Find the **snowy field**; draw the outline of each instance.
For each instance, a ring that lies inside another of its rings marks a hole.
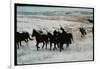
[[[65,44],[64,46],[64,50],[61,52],[59,52],[59,49],[58,49],[54,51],[52,50],[51,52],[49,49],[50,46],[48,42],[47,48],[48,47],[47,49],[43,48],[44,49],[40,48],[38,52],[35,45],[36,45],[36,43],[35,38],[33,38],[34,40],[28,42],[28,44],[26,44],[23,40],[22,45],[18,50],[17,48],[17,63],[20,64],[28,64],[41,63],[45,63],[60,62],[75,61],[92,60],[93,60],[93,36],[91,30],[91,29],[93,25],[94,24],[89,23],[75,22],[71,21],[59,20],[52,20],[42,19],[32,18],[28,18],[27,16],[23,16],[21,17],[17,17],[17,31],[20,32],[26,31],[30,33],[30,35],[32,34],[32,30],[34,29],[38,30],[42,30],[45,35],[47,30],[48,31],[52,33],[55,29],[58,30],[59,30],[60,27],[62,27],[67,31],[72,33],[74,38],[74,42],[73,40],[72,45],[71,43],[67,49]],[[87,35],[83,38],[81,38],[80,33],[78,29],[80,27],[84,27],[87,31]],[[40,42],[39,47],[42,47],[42,43],[41,44]],[[19,16],[21,16],[20,14]]]

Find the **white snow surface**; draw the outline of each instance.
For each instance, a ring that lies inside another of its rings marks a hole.
[[[47,49],[43,48],[42,50],[42,43],[39,44],[40,49],[39,50],[38,52],[35,45],[36,45],[35,37],[32,41],[30,40],[27,45],[23,40],[22,45],[18,50],[17,48],[17,63],[20,64],[28,64],[41,63],[45,63],[60,62],[76,61],[92,60],[93,60],[93,37],[92,32],[88,32],[86,36],[83,38],[82,39],[80,36],[74,36],[74,38],[77,37],[80,37],[80,38],[78,39],[73,39],[75,40],[71,43],[67,49],[65,44],[64,47],[64,51],[63,49],[61,53],[59,50],[60,49],[54,50],[56,51],[51,50],[51,51],[49,50],[50,44],[48,43],[47,47],[48,47]],[[66,29],[66,31],[68,31],[67,29],[71,28],[75,32],[77,32],[79,27],[83,27],[85,28],[94,26],[91,24],[84,23],[78,22],[67,21],[61,20],[51,20],[39,19],[31,18],[23,17],[25,18],[21,17],[23,18],[17,18],[17,31],[20,32],[26,31],[30,33],[30,35],[32,34],[32,30],[34,29],[38,30],[42,30],[44,34],[45,33],[46,35],[47,31],[48,31],[52,33],[55,29],[58,30],[59,30],[60,27],[62,27]]]

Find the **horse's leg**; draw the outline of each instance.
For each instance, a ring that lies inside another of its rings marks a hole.
[[[52,47],[52,42],[50,42],[50,51]]]
[[[59,43],[57,43],[57,47],[59,48]]]
[[[66,48],[69,47],[69,42],[66,43]]]
[[[82,37],[83,39],[85,36],[85,34],[83,34]]]
[[[47,48],[47,41],[45,42],[46,44],[46,50]]]
[[[27,44],[28,47],[28,41],[26,42]]]
[[[28,47],[28,39],[25,39],[25,41]]]
[[[63,45],[64,44],[60,43],[60,48],[59,46],[60,52],[62,51],[62,47]]]
[[[27,38],[27,40],[27,47],[29,42]]]
[[[26,39],[26,42],[28,42],[28,39]]]
[[[71,38],[70,37],[69,42],[71,45],[72,43]]]
[[[61,49],[64,50],[63,46],[64,42],[63,44],[62,42]]]
[[[56,43],[54,43],[54,50],[58,48],[56,48]]]
[[[37,49],[41,47],[38,47],[39,42],[36,43],[37,51],[39,50]]]
[[[43,40],[43,44],[42,48],[44,48],[44,46],[45,42]]]
[[[21,47],[21,40],[19,43]]]
[[[81,33],[81,38],[83,38],[83,35]]]

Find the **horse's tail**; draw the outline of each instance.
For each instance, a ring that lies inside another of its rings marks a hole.
[[[32,40],[34,39],[30,38],[28,39]]]
[[[33,39],[29,37],[29,40],[33,40]]]
[[[29,40],[33,40],[34,39],[30,38],[29,34],[28,36]]]

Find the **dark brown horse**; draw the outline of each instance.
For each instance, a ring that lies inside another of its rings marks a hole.
[[[71,33],[64,32],[66,31],[61,27],[60,30],[63,30],[61,31],[63,32],[58,34],[58,39],[60,52],[64,49],[63,46],[65,43],[67,48],[68,46],[69,48],[69,44],[71,44],[73,39],[73,37]]]
[[[60,49],[60,52],[64,49],[63,47],[64,44],[66,44],[66,46],[68,47],[70,43],[71,44],[72,43],[73,37],[71,33],[68,33],[64,31],[64,29],[62,27],[61,30],[62,30],[62,33],[61,33],[57,31],[56,30],[53,32],[53,35],[50,32],[48,32],[48,36],[50,41],[50,51],[52,47],[52,43],[54,43],[54,48],[53,48],[54,50],[57,49],[57,47]],[[56,46],[58,46],[56,47]]]
[[[56,44],[58,47],[58,39],[57,32],[56,30],[55,30],[52,35],[49,31],[47,34],[48,37],[50,42],[50,51],[52,47],[52,44],[54,44],[54,46],[53,50],[57,49]]]
[[[28,32],[21,32],[23,33],[16,32],[15,40],[16,44],[18,47],[18,49],[20,45],[21,47],[21,42],[24,41],[27,43],[29,38],[29,40],[34,40],[32,39],[31,39]]]
[[[81,31],[81,36],[82,38],[85,37],[86,33],[87,34],[85,29],[83,28],[79,28],[80,33]]]
[[[45,34],[43,34],[39,32],[34,29],[33,28],[32,37],[34,37],[35,36],[37,43],[36,42],[37,52],[39,47],[40,48],[38,45],[40,44],[38,43],[43,43],[42,49],[43,47],[44,49],[44,45],[46,45],[46,50],[47,48],[48,36]]]

